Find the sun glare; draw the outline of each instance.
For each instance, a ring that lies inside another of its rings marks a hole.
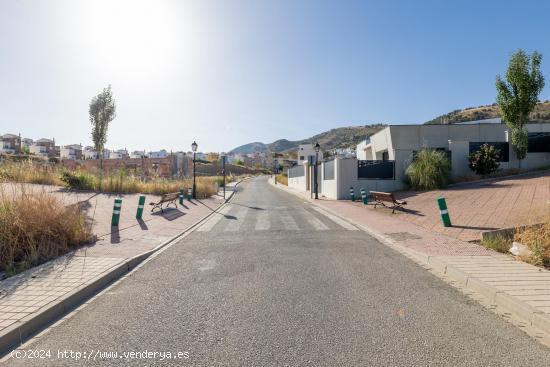
[[[175,3],[137,0],[122,0],[112,1],[100,0],[87,3],[85,11],[87,22],[87,28],[88,38],[94,58],[99,59],[108,68],[119,73],[134,75],[138,73],[149,73],[160,74],[172,68],[178,55],[178,51],[185,41],[181,39],[184,35],[179,26],[177,16],[171,6]]]

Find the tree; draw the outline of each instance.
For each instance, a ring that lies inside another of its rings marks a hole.
[[[470,153],[469,158],[469,166],[472,171],[479,175],[487,175],[493,173],[497,171],[499,167],[500,150],[489,144],[483,144],[479,150]]]
[[[106,143],[109,123],[116,117],[116,106],[111,89],[111,84],[106,88],[104,88],[102,92],[96,96],[92,98],[89,108],[90,121],[92,125],[92,138],[95,150],[97,151],[100,157],[100,166],[102,166],[102,160],[104,147]]]
[[[506,74],[506,80],[504,80],[498,75],[496,79],[497,99],[497,103],[501,111],[503,120],[511,131],[511,142],[516,155],[520,161],[525,158],[527,153],[528,141],[528,135],[523,126],[528,122],[529,115],[535,107],[538,101],[538,96],[544,87],[544,77],[540,70],[540,66],[542,59],[542,55],[535,51],[530,55],[526,54],[523,50],[519,50],[511,56]]]

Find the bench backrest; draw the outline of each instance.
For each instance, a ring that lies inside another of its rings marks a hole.
[[[179,197],[179,193],[177,192],[173,193],[167,193],[162,195],[161,200],[162,201],[169,201],[177,199]]]
[[[382,201],[391,202],[395,202],[395,198],[393,194],[394,193],[380,192],[374,191],[370,191],[371,194],[374,199]]]

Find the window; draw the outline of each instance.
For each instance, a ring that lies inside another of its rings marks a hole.
[[[539,132],[535,133],[528,133],[528,152],[533,153],[550,152],[550,132]]]
[[[304,159],[304,156],[300,156],[299,159],[301,161],[305,160]]]

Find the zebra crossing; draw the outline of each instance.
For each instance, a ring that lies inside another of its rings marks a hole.
[[[269,209],[252,210],[255,209],[242,205],[228,204],[200,226],[197,230],[199,232],[209,232],[213,230],[224,232],[236,232],[240,230],[253,231],[267,231],[272,230],[295,231],[323,231],[338,230],[357,231],[358,228],[344,220],[320,208],[314,207],[314,212],[299,208],[276,207]]]

